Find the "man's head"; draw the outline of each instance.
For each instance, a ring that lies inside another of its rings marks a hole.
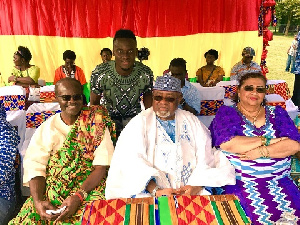
[[[103,63],[105,63],[111,60],[112,56],[112,51],[108,48],[103,48],[100,53]]]
[[[55,86],[55,94],[59,104],[60,104],[61,109],[62,113],[61,112],[62,117],[67,118],[72,118],[77,117],[80,113],[81,109],[83,105],[83,90],[80,82],[73,78],[67,77],[58,81]]]
[[[182,98],[181,88],[181,84],[180,80],[167,74],[166,75],[157,77],[155,84],[153,88],[153,109],[157,116],[158,117],[163,120],[171,120],[175,119],[175,113]]]
[[[185,82],[185,77],[187,72],[186,67],[186,61],[182,58],[174,58],[170,63],[169,69],[171,73],[172,76],[179,79],[181,82],[181,87],[184,86]]]
[[[121,75],[129,75],[132,71],[135,61],[136,55],[137,57],[137,43],[136,38],[133,32],[129,30],[122,29],[117,31],[114,37],[113,42],[113,54],[115,57],[116,71]]]
[[[243,63],[248,64],[250,63],[253,58],[254,55],[255,57],[255,50],[253,48],[249,47],[245,47],[242,52],[243,59],[242,57],[242,59]]]
[[[63,59],[65,62],[65,67],[68,68],[73,67],[76,57],[76,56],[75,52],[70,50],[66,50],[63,54]]]

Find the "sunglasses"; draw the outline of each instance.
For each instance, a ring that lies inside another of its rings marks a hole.
[[[266,88],[264,87],[257,87],[255,88],[257,93],[266,93]],[[254,87],[252,86],[246,86],[245,85],[244,90],[250,92],[254,91]]]
[[[172,97],[164,97],[157,95],[158,96],[153,96],[153,98],[154,100],[159,102],[163,100],[170,103],[173,103],[176,99]]]
[[[81,94],[78,94],[74,95],[61,95],[56,97],[61,97],[63,101],[70,101],[71,99],[71,98],[75,101],[82,100],[82,95]]]

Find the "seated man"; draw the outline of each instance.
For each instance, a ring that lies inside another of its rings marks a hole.
[[[111,61],[112,55],[112,51],[108,48],[103,48],[100,53],[101,58],[104,64],[105,63],[109,61]]]
[[[181,82],[181,90],[183,97],[180,103],[179,108],[183,109],[192,113],[195,115],[200,113],[201,108],[200,95],[198,92],[197,88],[193,86],[190,82],[185,79],[185,74],[187,73],[186,66],[186,61],[182,58],[174,58],[170,63],[169,69],[172,76],[178,78]]]
[[[6,112],[1,103],[0,105],[0,224],[7,224],[11,218],[14,211],[16,202],[15,185],[15,170],[14,165],[16,157],[18,150],[18,146],[20,139],[16,130],[12,126],[6,119]]]
[[[245,47],[242,52],[242,60],[234,65],[232,69],[231,70],[230,76],[230,80],[239,80],[244,74],[254,72],[262,72],[261,69],[261,68],[256,62],[252,61],[253,57],[254,55],[255,57],[255,52],[253,48],[249,47]]]
[[[79,81],[73,78],[63,78],[57,82],[55,88],[56,96],[61,108],[62,112],[53,116],[46,121],[37,129],[32,138],[26,153],[24,160],[24,185],[29,185],[32,197],[28,198],[17,217],[10,222],[10,224],[43,224],[53,220],[62,221],[66,223],[73,224],[80,222],[81,211],[86,201],[90,201],[98,199],[104,199],[104,191],[106,170],[110,162],[113,152],[113,143],[111,139],[115,137],[115,133],[113,123],[109,117],[106,109],[100,106],[96,106],[82,109],[83,101],[82,87]],[[60,209],[65,209],[57,214],[50,214],[45,210],[57,210]]]
[[[177,108],[182,98],[180,80],[168,75],[162,77],[158,77],[153,88],[153,98],[152,107],[140,113],[129,122],[122,132],[118,140],[108,175],[105,195],[106,199],[140,197],[168,195],[187,195],[210,194],[204,187],[206,186],[215,187],[219,187],[228,184],[235,184],[235,173],[234,169],[224,155],[219,152],[214,152],[211,147],[211,138],[208,130],[193,114]]]

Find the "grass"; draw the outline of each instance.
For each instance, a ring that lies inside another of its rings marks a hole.
[[[293,39],[293,36],[285,36],[274,35],[273,40],[269,42],[269,46],[267,46],[268,54],[266,60],[267,65],[270,72],[266,75],[268,79],[273,80],[285,80],[287,83],[292,95],[293,91],[294,81],[294,74],[285,71],[287,56],[287,51]]]

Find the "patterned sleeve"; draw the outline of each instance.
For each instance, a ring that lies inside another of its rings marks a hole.
[[[279,137],[287,137],[293,140],[300,142],[300,135],[298,132],[297,128],[292,120],[288,114],[286,110],[285,110],[280,106],[276,106],[275,111],[275,124],[276,136]]]
[[[234,65],[231,70],[230,75],[230,80],[236,80],[237,76],[238,68],[238,63]]]
[[[241,122],[241,117],[239,116],[234,108],[227,106],[221,106],[212,122],[209,127],[210,131],[211,131],[212,141],[213,146],[219,147],[221,144],[230,140],[234,137],[237,136],[245,136],[242,131]]]
[[[149,82],[148,85],[145,86],[144,93],[147,93],[152,92],[153,86],[154,77],[153,74],[152,70],[148,67],[147,68],[146,74],[149,78]]]
[[[91,91],[98,95],[99,95],[103,92],[102,91],[100,87],[100,81],[101,77],[100,76],[101,68],[101,64],[99,65],[97,65],[95,69],[92,72],[90,82],[90,87]]]

